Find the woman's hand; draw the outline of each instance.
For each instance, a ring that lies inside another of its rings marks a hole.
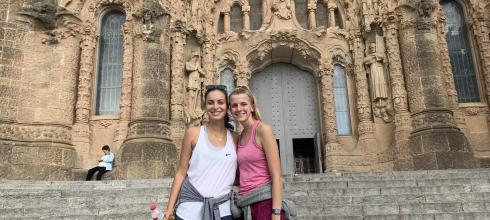
[[[173,220],[175,219],[173,215],[173,210],[166,209],[164,213],[164,220]]]

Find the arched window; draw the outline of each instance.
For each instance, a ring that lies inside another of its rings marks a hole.
[[[218,33],[224,33],[224,15],[225,17],[224,13],[220,13],[219,19],[218,22]]]
[[[319,27],[328,27],[328,8],[326,4],[322,1],[318,1],[317,3],[316,14],[316,26]]]
[[[446,17],[445,22],[445,31],[453,75],[458,96],[458,101],[461,103],[476,102],[480,102],[480,97],[476,70],[471,46],[468,33],[468,28],[466,24],[463,9],[456,1],[442,1],[441,4]]]
[[[344,68],[338,65],[335,65],[333,80],[334,96],[335,107],[336,113],[336,121],[337,125],[338,135],[351,135],[351,126],[350,121],[349,106],[347,86],[347,81],[345,72]]]
[[[294,1],[295,5],[295,12],[296,18],[298,22],[302,27],[306,29],[308,26],[308,11],[307,7],[308,1],[306,0],[296,0]]]
[[[335,25],[340,28],[342,29],[343,27],[342,16],[341,18],[340,10],[338,9],[336,9],[334,15],[335,13]]]
[[[262,24],[262,16],[263,18],[262,11],[262,0],[249,0],[250,12],[250,30],[258,30],[261,28]]]
[[[235,89],[234,75],[232,70],[228,68],[225,68],[220,74],[220,84],[226,86],[226,88],[228,95]],[[236,123],[230,112],[228,112],[231,125],[232,124],[236,129]]]
[[[101,32],[99,41],[98,70],[97,79],[96,104],[95,115],[116,115],[119,111],[119,107],[121,91],[121,87],[123,52],[123,38],[121,31],[125,18],[124,14],[119,11],[111,11],[103,16],[101,24]]]
[[[227,91],[229,95],[235,88],[235,86],[233,72],[231,69],[227,68],[223,70],[220,75],[220,83],[221,85],[225,85],[227,87]]]
[[[231,31],[238,33],[242,31],[243,27],[242,16],[242,12],[241,8],[238,4],[234,4],[231,9],[231,13],[230,11],[231,17],[231,22],[230,27]]]

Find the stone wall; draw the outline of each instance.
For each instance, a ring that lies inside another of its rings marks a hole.
[[[466,1],[464,7],[469,25],[482,100],[478,103],[458,103],[444,32],[444,15],[437,2],[432,0],[402,1],[339,1],[335,0],[321,1],[261,1],[261,19],[255,19],[251,7],[258,7],[258,3],[239,2],[228,0],[204,1],[130,1],[116,0],[56,1],[49,0],[23,1],[8,0],[0,2],[0,178],[15,179],[71,179],[71,169],[87,169],[95,165],[102,145],[108,144],[116,154],[116,178],[125,179],[156,178],[174,175],[185,127],[199,124],[200,117],[190,117],[189,112],[200,112],[199,106],[191,110],[188,105],[188,72],[185,65],[194,53],[198,53],[202,87],[219,83],[220,72],[226,68],[233,70],[235,84],[249,86],[251,78],[272,63],[287,62],[311,73],[315,78],[318,93],[321,140],[325,170],[369,171],[462,168],[478,166],[478,160],[485,161],[490,157],[490,115],[488,103],[490,96],[490,20],[488,3]],[[100,20],[108,10],[119,10],[125,14],[125,22],[120,31],[123,38],[123,69],[121,81],[120,112],[114,115],[94,115],[95,106]],[[336,124],[333,85],[333,71],[335,64],[346,68],[352,135],[339,135]],[[240,5],[242,30],[230,31],[230,11],[233,4]],[[387,91],[379,97],[373,94],[373,76],[378,73],[385,76],[381,90]],[[259,30],[250,30],[250,20],[262,22]]]

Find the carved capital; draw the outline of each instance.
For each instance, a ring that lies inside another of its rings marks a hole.
[[[249,13],[250,11],[250,6],[242,6],[242,12],[245,13]]]

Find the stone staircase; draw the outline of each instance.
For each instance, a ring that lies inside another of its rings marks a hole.
[[[284,196],[295,201],[298,207],[298,220],[314,219],[351,220],[391,220],[408,219],[435,220],[470,219],[486,220],[490,219],[490,169],[473,169],[469,170],[419,171],[368,173],[336,173],[284,176]],[[80,220],[111,219],[125,220],[150,219],[148,209],[150,203],[157,203],[160,208],[164,207],[170,190],[171,179],[161,179],[159,180],[103,181],[95,182],[73,181],[69,182],[35,181],[12,181],[0,180],[0,219],[76,219]]]

